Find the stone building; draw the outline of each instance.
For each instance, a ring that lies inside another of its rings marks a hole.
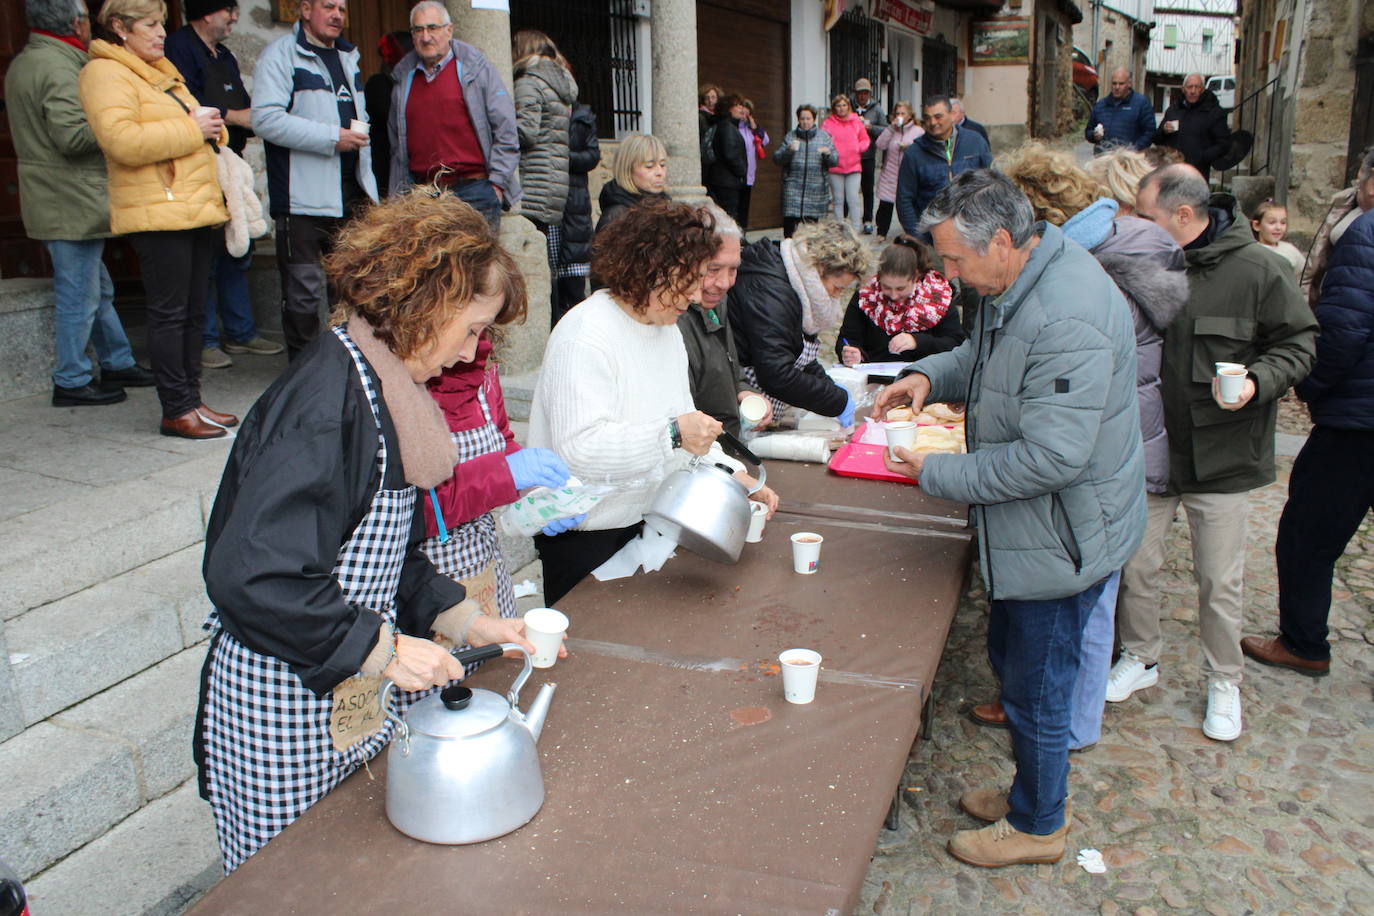
[[[1235,25],[1238,6],[1237,0],[1156,0],[1154,7],[1155,26],[1147,54],[1147,75],[1145,92],[1150,95],[1157,111],[1165,110],[1170,101],[1170,91],[1180,88],[1188,73],[1199,73],[1205,77],[1234,73]]]
[[[1144,91],[1147,52],[1150,45],[1154,0],[1105,0],[1105,2],[1090,2],[1085,9],[1083,21],[1074,26],[1073,37],[1074,45],[1086,53],[1099,73],[1099,92],[1107,93],[1110,73],[1117,68],[1125,67],[1131,76],[1133,89]]]

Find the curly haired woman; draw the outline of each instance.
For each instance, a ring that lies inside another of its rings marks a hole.
[[[523,640],[523,621],[484,616],[459,583],[439,573],[418,548],[424,531],[415,508],[418,493],[451,477],[458,455],[439,409],[423,386],[446,367],[473,359],[484,329],[522,317],[526,291],[517,267],[475,210],[451,196],[415,193],[387,199],[345,228],[325,266],[338,300],[331,331],[313,341],[247,413],[227,464],[207,531],[204,570],[213,610],[195,737],[201,792],[213,808],[227,874],[388,743],[393,726],[382,716],[344,718],[348,710],[378,709],[382,677],[402,691],[423,691],[463,677],[463,669],[437,638],[476,646]]]

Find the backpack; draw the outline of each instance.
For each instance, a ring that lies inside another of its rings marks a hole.
[[[713,165],[717,162],[717,156],[715,148],[715,141],[717,133],[718,122],[711,124],[703,136],[701,142],[700,160],[703,168]]]

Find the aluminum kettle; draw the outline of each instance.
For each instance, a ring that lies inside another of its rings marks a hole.
[[[501,656],[505,650],[516,649],[525,655],[524,666],[505,697],[488,690],[454,685],[425,697],[410,708],[403,719],[390,712],[389,701],[393,685],[388,681],[381,695],[381,705],[397,726],[388,752],[386,814],[395,828],[414,838],[436,844],[468,844],[499,837],[524,825],[539,811],[544,799],[544,788],[536,745],[556,684],[544,683],[527,714],[518,709],[519,692],[533,671],[528,653],[515,643],[506,643],[459,651],[454,657],[463,664]]]
[[[654,530],[704,558],[732,565],[738,561],[747,535],[750,519],[749,497],[764,486],[766,475],[761,460],[731,434],[722,431],[719,440],[729,453],[757,466],[757,486],[748,490],[736,479],[728,466],[707,462],[703,456],[695,456],[686,468],[672,472],[661,482],[645,518],[645,523]]]

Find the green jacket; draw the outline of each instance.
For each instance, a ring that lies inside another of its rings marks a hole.
[[[1001,297],[984,299],[972,338],[953,350],[917,361],[911,369],[931,378],[930,402],[967,400],[967,455],[932,454],[925,459],[919,485],[929,494],[970,504],[978,530],[981,568],[992,599],[1046,600],[1076,595],[1122,567],[1141,541],[1146,519],[1144,465],[1136,391],[1137,359],[1133,316],[1119,289],[1087,251],[1066,238],[1057,226],[1040,223],[1041,240],[1012,286]]]
[[[5,77],[5,95],[10,127],[17,158],[21,213],[26,235],[36,240],[81,240],[110,237],[105,158],[86,119],[78,94],[78,77],[89,55],[68,44],[45,35],[30,34],[27,44],[13,60]]]
[[[1254,240],[1247,220],[1238,218],[1206,247],[1185,251],[1190,299],[1164,334],[1161,386],[1169,445],[1170,477],[1167,493],[1235,493],[1267,485],[1275,480],[1274,441],[1278,398],[1308,375],[1315,360],[1318,323],[1303,297],[1286,262],[1263,251]],[[1224,411],[1212,400],[1211,383],[1218,361],[1244,363],[1257,387],[1253,400],[1237,411]],[[1210,217],[1224,225],[1230,214],[1230,197],[1215,197]]]

